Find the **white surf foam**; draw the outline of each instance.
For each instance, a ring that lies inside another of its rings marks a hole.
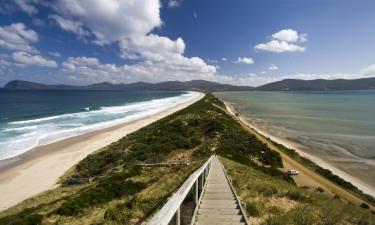
[[[83,134],[108,127],[146,117],[163,111],[172,108],[181,103],[189,101],[198,97],[200,93],[194,92],[189,92],[178,96],[161,99],[157,99],[118,106],[104,107],[96,110],[52,116],[29,120],[17,121],[8,123],[5,127],[1,128],[0,132],[8,133],[8,136],[0,136],[1,141],[0,144],[0,159],[10,158],[23,153],[35,147],[55,142],[67,138]],[[13,135],[15,131],[18,135]]]

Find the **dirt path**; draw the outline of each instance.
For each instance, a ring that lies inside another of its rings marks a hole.
[[[247,125],[245,121],[239,117],[233,114],[229,111],[218,106],[217,106],[225,111],[229,115],[234,119],[239,122],[244,129],[250,133],[255,135],[259,140],[267,144],[269,148],[279,153],[283,160],[284,168],[281,170],[285,171],[292,168],[299,171],[299,175],[295,176],[294,179],[298,187],[299,186],[322,187],[325,191],[338,196],[343,199],[356,205],[360,205],[364,202],[367,203],[372,211],[375,211],[375,207],[370,203],[364,200],[358,196],[350,192],[330,181],[318,174],[314,171],[301,164],[287,155],[266,138],[258,133]]]

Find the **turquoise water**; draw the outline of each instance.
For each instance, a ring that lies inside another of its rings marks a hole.
[[[0,90],[0,160],[12,157],[23,153],[35,147],[107,127],[152,115],[197,97],[199,93],[193,92],[141,92],[109,91],[58,91],[54,90],[42,91],[20,91]]]
[[[346,172],[359,178],[375,187],[375,91],[339,91],[337,92],[246,92],[214,93],[219,97],[225,101],[232,103],[236,110],[251,123],[265,131],[280,138],[286,139],[295,143],[305,151],[310,154],[324,159]]]

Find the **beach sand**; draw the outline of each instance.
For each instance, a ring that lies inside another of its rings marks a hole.
[[[186,107],[202,98],[205,94],[200,94],[199,97],[188,102],[182,103],[173,108],[164,111],[157,114],[133,121],[81,135],[69,138],[53,143],[35,148],[23,154],[13,158],[1,161],[0,174],[0,211],[4,210],[28,198],[50,189],[56,187],[59,179],[66,171],[88,155],[99,149],[104,147],[137,130]]]
[[[251,124],[247,118],[243,116],[239,115],[238,117],[242,122],[255,131],[265,137],[288,148],[296,150],[300,155],[312,161],[318,165],[324,168],[329,170],[340,177],[356,186],[365,193],[370,195],[375,196],[375,188],[367,184],[353,176],[337,168],[329,162],[318,157],[307,153],[303,151],[303,147],[296,143],[294,143],[286,139],[279,137],[277,137],[267,132],[253,124]],[[232,104],[228,102],[224,102],[228,111],[233,115],[236,115],[238,112]],[[309,186],[317,186],[315,185],[309,185],[311,182],[305,179],[304,183]],[[291,167],[287,169],[292,169]]]

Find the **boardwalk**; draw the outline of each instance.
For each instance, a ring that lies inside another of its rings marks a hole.
[[[227,179],[225,175],[222,167],[217,157],[214,157],[210,171],[207,178],[207,185],[205,189],[200,203],[199,204],[197,213],[195,217],[195,221],[194,225],[245,225],[244,219],[235,196]]]

